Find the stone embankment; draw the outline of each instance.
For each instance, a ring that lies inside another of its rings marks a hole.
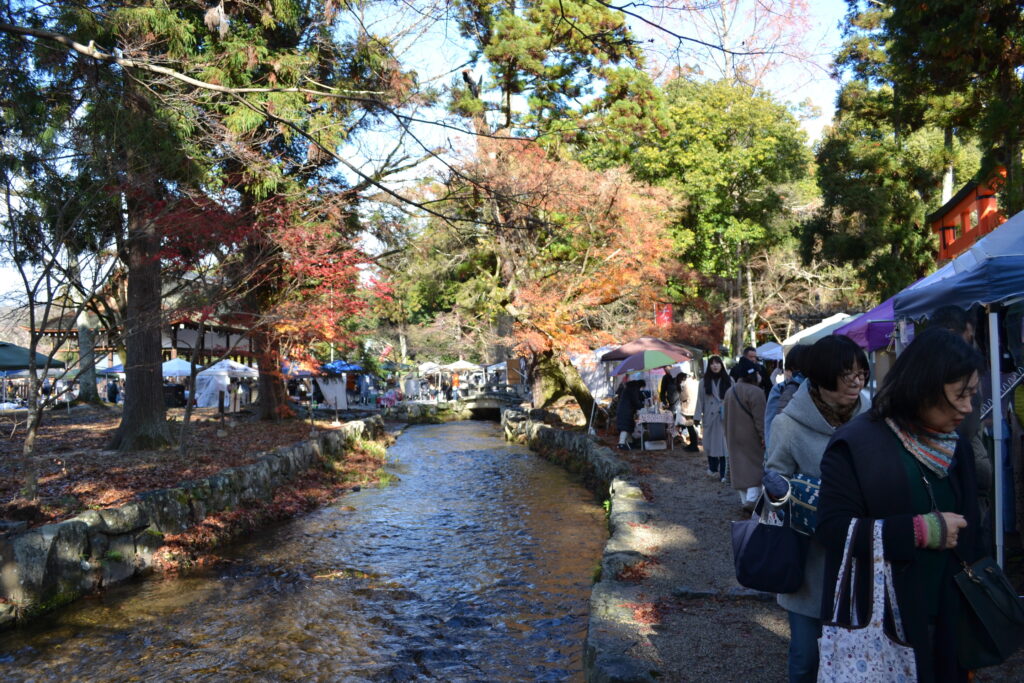
[[[543,456],[581,474],[590,488],[600,495],[608,494],[610,537],[602,556],[600,578],[592,588],[588,631],[584,654],[585,673],[587,681],[654,681],[650,662],[629,654],[637,645],[632,629],[623,625],[621,583],[617,578],[647,560],[635,536],[633,529],[650,521],[652,510],[637,482],[632,478],[630,467],[619,459],[613,451],[585,432],[556,428],[534,419],[523,411],[507,410],[502,413],[502,423],[507,440],[523,443]]]
[[[178,487],[141,493],[136,500],[118,508],[86,511],[72,519],[0,537],[0,628],[10,627],[16,620],[42,613],[99,589],[121,583],[153,569],[155,551],[163,545],[164,534],[179,533],[201,522],[209,515],[259,501],[272,500],[275,491],[301,473],[321,463],[321,458],[339,456],[354,439],[383,437],[384,423],[378,415],[365,420],[345,423],[340,429],[322,433],[307,441],[273,450],[249,465],[228,468],[203,479],[182,482]]]
[[[382,408],[381,415],[389,421],[411,424],[440,424],[446,422],[473,419],[473,414],[467,403],[459,401],[444,401],[436,403],[400,403]]]

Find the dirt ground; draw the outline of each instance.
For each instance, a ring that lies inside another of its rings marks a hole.
[[[36,454],[32,461],[39,472],[39,499],[32,505],[21,496],[27,462],[21,455],[25,435],[24,416],[18,425],[10,415],[0,416],[0,520],[28,520],[32,526],[66,519],[85,509],[111,507],[124,504],[139,492],[174,486],[182,481],[208,476],[228,467],[243,465],[253,461],[266,451],[307,439],[312,428],[310,422],[296,419],[279,422],[258,422],[246,414],[238,414],[220,424],[211,408],[193,415],[185,455],[177,449],[123,453],[104,450],[105,445],[120,422],[120,410],[82,406],[68,412],[48,411],[38,435]],[[168,409],[175,438],[181,426],[184,409]],[[317,421],[315,428],[322,431],[332,429],[331,421]]]

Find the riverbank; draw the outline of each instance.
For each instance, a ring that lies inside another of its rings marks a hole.
[[[386,450],[384,423],[377,416],[341,424],[289,421],[275,423],[245,422],[237,420],[197,423],[195,433],[219,440],[197,443],[184,455],[176,450],[121,454],[81,446],[102,439],[105,425],[113,422],[105,411],[78,411],[79,423],[50,424],[42,442],[49,447],[28,464],[40,470],[41,497],[35,502],[14,500],[8,504],[0,541],[0,627],[8,626],[152,570],[170,571],[215,562],[214,548],[247,532],[323,505],[344,492],[381,481]],[[8,489],[20,482],[25,459],[5,460],[3,484]],[[75,450],[58,448],[69,443],[80,446]],[[60,505],[47,505],[57,495]]]
[[[602,575],[593,588],[587,641],[588,681],[648,682],[659,681],[785,681],[789,631],[786,613],[776,604],[774,596],[746,589],[735,583],[729,523],[745,518],[737,492],[707,473],[707,462],[702,453],[685,452],[680,445],[671,451],[617,451],[613,436],[590,437],[581,431],[532,423],[530,428],[519,425],[518,434],[532,433],[531,447],[541,453],[547,448],[569,455],[582,452],[597,453],[620,464],[607,466],[617,473],[608,480],[610,537],[602,563]],[[1024,670],[1024,651],[1001,666],[977,672],[976,681],[1019,681]]]

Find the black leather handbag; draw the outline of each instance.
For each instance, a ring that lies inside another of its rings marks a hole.
[[[764,512],[764,500],[763,495],[755,508],[755,518],[738,522],[732,522],[731,528],[735,570],[737,580],[742,586],[756,590],[773,593],[788,593],[797,591],[803,583],[805,562],[809,538],[797,532],[789,526],[789,510],[785,510],[783,525],[770,523]]]
[[[989,556],[970,565],[961,559],[963,570],[954,577],[964,599],[961,604],[958,628],[958,658],[961,666],[967,669],[976,669],[1000,664],[1010,657],[1024,642],[1024,604],[996,562]]]

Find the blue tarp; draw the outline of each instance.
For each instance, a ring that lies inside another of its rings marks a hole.
[[[1024,296],[1024,255],[1010,255],[989,257],[970,269],[939,281],[927,287],[905,291],[894,298],[894,311],[897,318],[918,319],[929,316],[937,307],[954,304],[966,309],[975,304],[992,304],[1017,296]]]
[[[97,369],[95,372],[98,374],[112,374],[123,373],[125,372],[124,368],[122,364],[116,364],[118,365],[111,366],[107,368]]]
[[[321,369],[332,374],[338,374],[350,372],[362,372],[363,370],[362,366],[339,359],[321,366]]]

